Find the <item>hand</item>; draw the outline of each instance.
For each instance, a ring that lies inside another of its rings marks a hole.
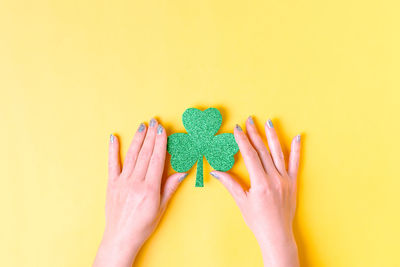
[[[245,122],[249,140],[238,124],[235,128],[234,134],[250,177],[251,187],[246,192],[239,183],[227,173],[216,171],[210,172],[214,177],[218,178],[231,194],[239,207],[246,223],[254,234],[262,250],[264,266],[275,267],[289,267],[299,266],[298,253],[292,230],[292,224],[296,206],[297,178],[300,150],[300,135],[292,139],[288,170],[286,170],[284,157],[277,134],[270,120],[265,124],[265,129],[270,153],[266,148],[257,130],[251,117]]]
[[[131,267],[138,251],[154,230],[166,208],[169,200],[182,180],[186,177],[187,173],[175,173],[167,179],[164,186],[161,185],[166,153],[167,137],[164,128],[152,118],[148,130],[144,124],[140,125],[128,150],[122,171],[120,166],[119,143],[117,137],[113,135],[110,136],[109,153],[109,175],[105,208],[106,218],[106,225],[102,240],[93,266],[97,267],[104,266],[127,266]]]

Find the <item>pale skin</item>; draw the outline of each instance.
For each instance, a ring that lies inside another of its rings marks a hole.
[[[143,123],[136,133],[129,148],[122,169],[120,162],[119,142],[116,136],[111,135],[109,147],[109,175],[106,202],[106,227],[93,266],[98,267],[131,267],[140,249],[156,228],[170,200],[187,173],[174,173],[162,182],[166,153],[167,135],[162,126],[153,119],[147,128]],[[265,267],[299,267],[298,251],[292,228],[293,220],[296,208],[297,182],[297,177],[300,155],[300,135],[293,138],[287,167],[277,134],[270,120],[265,124],[265,131],[268,147],[266,147],[250,116],[246,122],[247,135],[237,124],[234,130],[234,135],[250,177],[251,186],[247,191],[228,172],[212,171],[211,175],[217,178],[230,193],[238,206],[247,225],[255,236],[261,250]]]

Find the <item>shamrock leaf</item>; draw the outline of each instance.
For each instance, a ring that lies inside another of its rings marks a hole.
[[[182,114],[182,121],[187,133],[177,133],[173,134],[168,137],[167,150],[171,157],[171,164],[173,169],[178,172],[187,172],[197,161],[196,187],[203,187],[203,157],[205,157],[214,170],[225,171],[231,169],[234,163],[234,156],[239,149],[232,133],[226,133],[215,135],[218,131],[222,123],[222,116],[218,109],[214,108],[209,108],[203,111],[195,108],[189,108]]]

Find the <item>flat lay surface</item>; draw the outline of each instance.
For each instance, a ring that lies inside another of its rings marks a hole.
[[[203,110],[213,106],[220,110],[223,120],[218,133],[232,133],[236,122],[244,128],[247,116],[252,115],[259,131],[264,133],[264,123],[271,117],[287,158],[293,136],[301,134],[302,145],[298,184],[298,209],[293,223],[302,266],[353,267],[400,266],[398,251],[400,216],[398,212],[400,177],[398,162],[400,128],[398,101],[400,97],[400,25],[398,1],[251,1],[243,2],[221,1],[45,1],[6,1],[0,1],[0,139],[2,143],[0,157],[1,183],[0,189],[1,217],[0,257],[4,266],[91,266],[104,229],[104,206],[107,181],[107,161],[109,134],[115,134],[120,139],[122,159],[138,126],[154,117],[163,125],[168,135],[187,132],[182,123],[182,113],[191,106]],[[234,201],[224,187],[209,174],[212,168],[204,159],[204,187],[195,187],[196,165],[192,167],[173,198],[158,228],[139,253],[136,266],[164,266],[221,267],[262,266],[261,252],[255,238],[246,226]],[[231,172],[249,184],[243,159],[238,151]],[[167,174],[173,173],[168,156]]]

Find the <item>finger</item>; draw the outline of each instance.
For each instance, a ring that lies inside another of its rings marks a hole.
[[[181,182],[187,177],[188,173],[175,173],[168,177],[164,186],[161,196],[160,204],[161,210],[164,210],[167,206],[172,196],[176,191]]]
[[[272,156],[273,161],[277,170],[283,175],[286,171],[284,156],[277,134],[274,128],[271,120],[269,119],[266,124],[265,127],[266,134],[268,143]]]
[[[275,167],[270,154],[267,148],[261,138],[256,127],[255,128],[254,122],[251,116],[250,115],[246,123],[246,127],[250,140],[257,152],[260,158],[264,168],[267,173],[272,173],[276,172],[276,168]]]
[[[297,177],[299,164],[300,156],[300,148],[301,142],[300,144],[301,139],[300,135],[298,135],[292,139],[291,148],[289,159],[288,175],[292,181],[292,190],[295,194],[297,187]]]
[[[247,170],[248,170],[251,182],[251,186],[256,186],[267,182],[266,178],[266,174],[263,167],[259,157],[256,151],[250,143],[247,137],[243,132],[240,126],[236,125],[234,132],[235,139],[239,147],[241,153],[243,157]]]
[[[149,127],[147,131],[145,139],[139,153],[132,175],[136,179],[144,179],[147,171],[151,156],[152,155],[155,141],[157,125],[158,125],[157,121],[154,118],[150,120]]]
[[[163,175],[166,154],[167,136],[164,128],[159,124],[157,128],[157,133],[154,147],[153,151],[147,171],[146,176],[146,181],[159,187],[161,183],[162,173]]]
[[[246,196],[246,194],[241,185],[229,174],[225,172],[215,171],[210,172],[210,174],[216,178],[222,183],[232,196],[237,204],[239,205],[243,201]]]
[[[297,195],[297,191],[298,177],[297,179],[300,157],[300,153],[301,139],[300,135],[298,135],[293,138],[291,145],[291,149],[289,159],[288,175],[289,175],[291,181],[290,186],[290,193],[292,202],[292,206],[291,213],[293,217],[296,209]]]
[[[109,178],[110,180],[114,180],[119,176],[121,171],[120,162],[120,154],[118,138],[115,135],[111,134],[110,137],[109,145],[108,166],[108,170]]]
[[[122,173],[123,176],[129,177],[132,173],[137,160],[138,155],[146,134],[146,125],[142,123],[141,123],[138,128],[131,143],[125,158]]]

